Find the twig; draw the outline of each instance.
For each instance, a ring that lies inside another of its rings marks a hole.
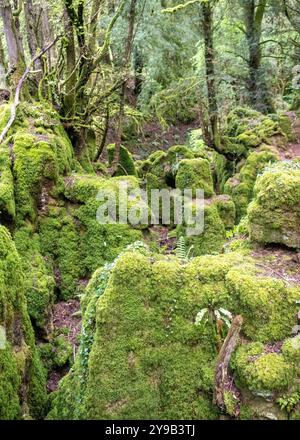
[[[7,124],[4,128],[0,136],[0,146],[5,138],[9,130],[15,121],[17,108],[20,103],[20,94],[22,86],[27,77],[31,70],[31,66],[49,50],[61,37],[61,35],[59,35],[50,43],[45,48],[41,50],[41,52],[34,57],[27,66],[22,76],[17,85],[15,94],[14,101],[11,107],[11,113],[10,118]]]

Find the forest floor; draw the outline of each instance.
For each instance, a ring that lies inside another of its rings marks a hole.
[[[76,299],[71,299],[67,301],[60,301],[53,306],[53,325],[55,334],[62,335],[72,344],[73,350],[73,357],[74,359],[79,345],[79,337],[81,330],[81,316],[77,314],[80,312],[80,301]],[[47,387],[48,393],[57,390],[59,382],[68,372],[70,367],[64,366],[63,368],[59,368],[52,370],[48,378]]]

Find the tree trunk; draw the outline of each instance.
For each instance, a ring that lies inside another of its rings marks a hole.
[[[32,0],[25,0],[24,3],[25,21],[26,25],[27,37],[28,45],[31,58],[34,58],[37,53],[39,47],[38,38],[38,16],[37,9],[34,5]],[[35,62],[34,69],[37,70],[42,70],[42,64],[40,58]],[[41,79],[41,74],[37,75],[37,79]]]
[[[117,169],[119,160],[121,143],[125,113],[124,112],[125,106],[126,94],[128,83],[128,77],[126,77],[121,87],[120,96],[120,104],[119,111],[117,132],[115,150],[114,158],[112,163],[111,170],[112,176]],[[131,0],[129,13],[128,26],[128,33],[125,48],[123,66],[125,72],[125,76],[129,74],[130,62],[131,56],[134,37],[134,29],[136,14],[136,8],[137,0]]]
[[[249,75],[248,83],[249,99],[251,106],[262,113],[270,113],[275,111],[271,101],[262,66],[262,56],[261,43],[262,25],[267,3],[267,0],[260,0],[257,6],[255,0],[251,0],[243,3],[245,17],[246,33],[249,55],[248,63]]]
[[[21,37],[19,30],[18,24],[15,24],[19,21],[14,18],[12,9],[11,4],[9,0],[0,0],[0,11],[3,23],[3,27],[8,49],[9,62],[11,74],[11,82],[14,89],[20,79],[25,68],[25,60]]]
[[[68,118],[72,118],[75,114],[75,91],[77,78],[76,69],[76,54],[75,41],[74,30],[72,22],[66,9],[64,15],[64,20],[65,34],[67,39],[66,46],[66,74],[67,80],[65,85],[66,93],[64,101],[64,115]]]
[[[39,45],[40,47],[44,47],[48,42],[53,40],[54,38],[53,28],[52,28],[49,17],[49,12],[48,7],[47,5],[43,5],[42,9],[42,13],[41,20],[42,31],[39,37]],[[47,53],[48,69],[51,70],[52,68],[52,64],[55,59],[56,53],[56,48],[54,45]]]
[[[230,328],[226,338],[219,353],[217,360],[215,378],[215,384],[214,403],[223,410],[226,409],[224,398],[224,392],[227,390],[230,383],[229,365],[232,353],[233,353],[238,343],[240,333],[243,322],[242,316],[238,315],[233,320]]]
[[[208,102],[211,137],[211,144],[218,149],[220,146],[220,140],[218,124],[218,109],[217,96],[215,72],[215,56],[213,34],[213,7],[210,2],[205,2],[201,4],[202,12],[202,25],[204,34],[205,52],[206,81],[207,86]]]

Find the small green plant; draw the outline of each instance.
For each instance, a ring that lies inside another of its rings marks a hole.
[[[288,414],[289,415],[293,412],[296,406],[300,401],[300,392],[296,392],[292,394],[288,396],[289,395],[284,395],[280,398],[277,400],[277,404],[280,406],[281,410],[285,410]]]
[[[188,261],[190,257],[190,254],[193,248],[193,246],[191,246],[188,250],[186,244],[186,240],[184,236],[180,236],[178,240],[176,250],[176,257],[182,261]]]
[[[230,239],[234,237],[235,236],[237,232],[238,226],[233,227],[235,228],[226,231],[226,239]]]
[[[231,312],[223,308],[214,308],[213,306],[209,306],[200,310],[197,315],[195,321],[195,325],[201,325],[206,326],[211,325],[214,330],[217,343],[218,352],[221,348],[222,342],[224,335],[224,323],[228,328],[231,326],[232,316]]]

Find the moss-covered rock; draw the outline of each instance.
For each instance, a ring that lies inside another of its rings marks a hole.
[[[220,217],[223,223],[226,230],[229,230],[234,228],[236,215],[236,207],[234,202],[230,196],[226,195],[219,195],[214,198],[218,211]]]
[[[225,183],[224,192],[232,197],[236,207],[236,220],[238,222],[246,214],[248,206],[253,197],[253,193],[255,182],[257,177],[264,169],[268,165],[275,162],[279,159],[278,155],[267,147],[264,149],[250,153],[240,170],[240,172],[232,177]]]
[[[51,307],[54,301],[54,290],[55,284],[53,275],[50,266],[46,264],[46,260],[42,256],[41,251],[39,235],[33,231],[32,226],[27,225],[17,230],[14,236],[16,246],[22,261],[22,268],[26,276],[24,284],[29,314],[36,326],[43,330],[47,333],[51,332],[52,327],[51,318]]]
[[[258,179],[255,186],[255,197],[248,210],[248,214],[250,234],[251,239],[260,243],[279,243],[294,248],[300,248],[300,162],[296,160],[276,164],[268,169]]]
[[[120,148],[120,153],[118,166],[117,170],[115,174],[116,176],[125,175],[130,175],[137,176],[137,172],[135,166],[134,161],[130,152],[125,147],[121,145]],[[110,166],[113,162],[115,154],[115,144],[110,144],[107,146],[107,150],[108,156],[109,164]]]
[[[252,109],[238,107],[232,110],[227,117],[227,128],[223,139],[224,151],[233,153],[237,157],[246,157],[249,150],[256,148],[265,143],[269,145],[284,146],[289,137],[286,133],[288,121],[284,120],[284,122],[278,115],[264,115]]]
[[[15,210],[14,183],[14,179],[12,171],[12,163],[11,159],[7,145],[2,145],[0,148],[0,168],[1,172],[0,177],[0,219],[5,223],[14,221],[15,216]]]
[[[209,162],[204,159],[199,158],[195,159],[187,159],[181,160],[179,164],[178,169],[176,176],[176,187],[182,191],[186,189],[191,189],[195,198],[196,194],[196,190],[203,190],[206,198],[211,197],[214,193],[213,182]]]
[[[98,209],[105,200],[96,200],[100,190],[107,195],[111,194],[115,197],[117,214],[119,210],[119,199],[120,191],[124,191],[122,202],[128,197],[128,210],[136,208],[142,204],[139,194],[139,181],[133,176],[122,176],[106,179],[94,175],[82,174],[73,174],[65,178],[64,196],[71,202],[68,208],[55,206],[51,207],[47,216],[39,217],[39,233],[43,255],[50,259],[56,279],[56,284],[59,289],[60,297],[65,299],[73,296],[77,289],[79,280],[90,275],[96,268],[107,262],[113,261],[122,250],[129,244],[142,238],[142,233],[140,229],[146,228],[147,224],[138,224],[133,227],[129,224],[118,223],[119,216],[117,215],[116,222],[100,223],[97,218]],[[143,207],[148,213],[148,207],[143,203]],[[130,198],[131,191],[134,196]]]
[[[113,263],[96,270],[82,300],[83,328],[79,353],[71,371],[63,380],[53,399],[51,412],[48,417],[52,419],[87,419],[102,418],[115,419],[144,418],[205,419],[218,417],[217,412],[212,405],[212,397],[214,369],[217,353],[213,336],[214,330],[209,322],[201,327],[194,325],[196,314],[205,307],[211,310],[222,308],[236,313],[243,312],[246,335],[255,341],[269,341],[269,337],[284,338],[292,328],[296,309],[295,298],[299,293],[299,289],[292,294],[282,283],[261,277],[251,259],[236,253],[231,253],[215,256],[203,256],[181,263],[177,258],[151,254],[140,242],[121,254]],[[282,391],[294,383],[296,376],[295,361],[297,357],[287,347],[280,353],[266,354],[262,342],[256,342],[239,348],[232,366],[240,384],[250,391]],[[227,396],[228,411],[230,411],[230,396]],[[288,305],[282,310],[284,297]],[[266,299],[261,305],[261,297]],[[261,311],[266,309],[266,313],[262,315]]]
[[[2,339],[0,350],[0,419],[17,419],[23,416],[31,416],[38,419],[44,414],[46,399],[46,392],[44,372],[36,349],[34,336],[27,310],[24,285],[24,275],[22,271],[22,265],[14,244],[8,231],[1,225],[0,230],[0,323]]]
[[[220,215],[222,209],[220,205],[220,198],[213,198],[205,200],[203,214],[203,230],[199,232],[195,229],[199,229],[200,224],[194,224],[187,225],[185,222],[177,226],[177,237],[184,236],[186,237],[186,243],[188,247],[192,247],[191,251],[193,256],[197,256],[209,254],[216,254],[221,252],[226,239],[226,234],[225,227]],[[194,199],[186,202],[193,206],[189,209],[193,212],[196,210],[195,205],[198,201]],[[226,222],[226,216],[224,210],[222,213]],[[191,235],[189,231],[190,227],[193,231]]]
[[[286,287],[283,281],[264,276],[260,276],[254,268],[245,266],[243,270],[234,268],[227,273],[226,280],[226,284],[236,302],[236,312],[242,314],[245,319],[243,331],[249,338],[263,342],[280,340],[288,336],[295,323],[295,318],[297,310],[296,302],[299,295],[299,289],[291,287]]]
[[[42,104],[28,104],[20,106],[18,110],[17,123],[13,125],[10,138],[6,141],[10,144],[0,148],[0,156],[1,177],[0,184],[0,206],[4,212],[14,217],[16,205],[16,211],[18,223],[27,218],[34,222],[36,219],[44,187],[50,186],[56,182],[59,175],[71,171],[74,163],[72,146],[59,120],[57,113],[51,108]]]
[[[49,210],[49,216],[39,218],[39,235],[42,253],[47,259],[49,265],[51,265],[55,280],[56,286],[59,292],[60,298],[65,299],[72,297],[76,292],[79,280],[85,273],[82,263],[82,256],[80,246],[80,231],[71,212],[68,212],[65,208],[53,207]]]
[[[180,162],[184,159],[194,159],[196,156],[192,150],[186,146],[182,145],[178,145],[169,148],[166,152],[159,150],[150,155],[148,159],[141,164],[139,168],[139,173],[140,177],[146,178],[147,174],[150,173],[155,176],[160,184],[159,188],[165,185],[175,188],[175,181],[179,166]]]
[[[285,390],[289,387],[295,378],[295,370],[292,364],[285,360],[284,356],[279,353],[264,353],[264,345],[257,343],[242,345],[237,351],[235,358],[235,366],[238,379],[242,385],[246,385],[253,392],[272,392]]]

